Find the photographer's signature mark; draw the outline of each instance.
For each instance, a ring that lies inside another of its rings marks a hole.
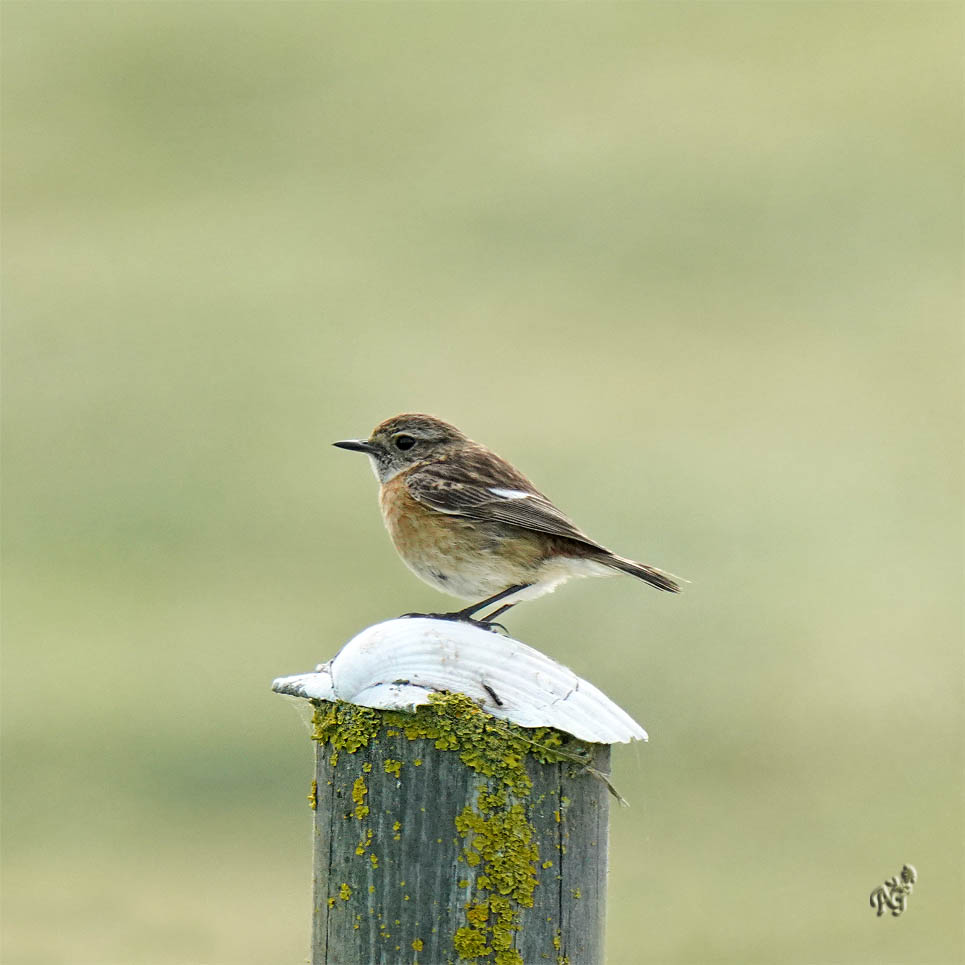
[[[877,909],[877,916],[881,916],[887,910],[891,911],[892,916],[897,917],[903,913],[918,877],[916,869],[911,865],[905,863],[900,874],[889,879],[882,885],[873,890],[870,896],[871,907]]]

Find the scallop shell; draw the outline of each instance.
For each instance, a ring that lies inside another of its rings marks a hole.
[[[310,699],[339,700],[374,708],[409,711],[428,702],[430,692],[446,691],[466,694],[490,714],[526,727],[550,726],[588,742],[611,744],[648,739],[645,730],[598,689],[557,662],[521,642],[463,622],[421,618],[393,619],[367,628],[346,644],[333,658],[310,673],[278,678],[271,685],[274,692]]]

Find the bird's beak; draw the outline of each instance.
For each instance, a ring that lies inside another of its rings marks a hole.
[[[377,447],[366,441],[362,440],[344,440],[333,442],[334,446],[348,450],[362,452],[371,455],[375,455],[378,451]]]

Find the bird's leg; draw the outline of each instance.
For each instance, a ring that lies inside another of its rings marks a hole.
[[[505,636],[510,636],[509,632],[505,626],[501,623],[495,622],[495,618],[515,606],[515,603],[509,603],[501,606],[493,612],[478,619],[473,618],[469,618],[473,624],[492,631],[501,631]]]
[[[452,614],[453,618],[471,620],[473,614],[526,588],[532,584],[515,584],[481,601]],[[510,604],[500,608],[493,615],[501,612],[515,604]],[[489,618],[483,618],[473,622],[489,622]]]
[[[501,606],[491,613],[480,618],[479,622],[486,623],[488,624],[493,622],[496,617],[507,611],[516,605],[516,603],[508,603]]]
[[[466,622],[484,629],[490,629],[499,628],[505,631],[505,627],[492,622],[494,617],[506,611],[515,604],[505,604],[488,616],[480,619],[473,618],[473,614],[526,588],[532,584],[515,584],[477,603],[471,605],[459,611],[447,613],[409,613],[401,615],[406,618],[415,617],[421,617],[434,619],[455,620]]]

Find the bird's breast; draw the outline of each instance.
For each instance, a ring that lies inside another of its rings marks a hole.
[[[420,503],[409,494],[402,476],[385,483],[380,489],[380,506],[386,527],[398,553],[413,572],[431,585],[453,595],[467,599],[474,599],[494,593],[514,583],[530,582],[533,567],[541,553],[541,546],[526,533],[505,526],[434,511]]]

